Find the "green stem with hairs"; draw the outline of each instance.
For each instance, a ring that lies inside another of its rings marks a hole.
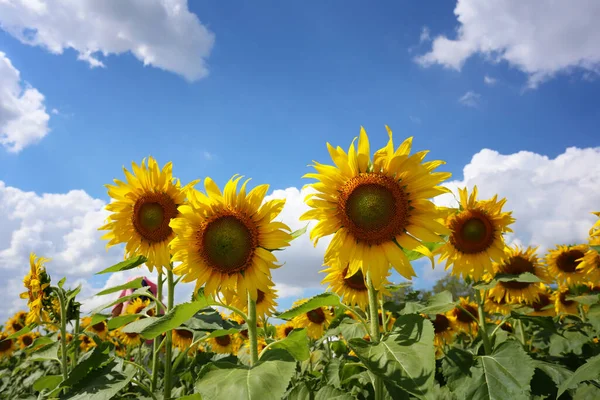
[[[367,273],[366,280],[368,291],[369,303],[370,335],[372,343],[379,343],[380,337],[378,314],[379,305],[377,292],[374,287],[369,273]],[[374,384],[375,400],[383,400],[384,396],[383,380],[379,377],[375,376]]]
[[[68,378],[68,364],[67,351],[66,334],[67,306],[63,291],[61,288],[53,288],[59,300],[61,324],[60,323],[61,339],[61,365],[62,369],[63,381]]]
[[[479,329],[481,333],[484,347],[485,354],[490,355],[492,351],[491,346],[490,340],[486,329],[485,316],[481,294],[479,290],[475,290],[475,296],[478,308],[479,322]]]
[[[76,314],[76,316],[74,328],[74,338],[78,338],[80,325],[80,314],[79,307]],[[74,348],[73,363],[73,369],[77,365],[79,356],[79,346],[75,346]]]
[[[520,339],[524,347],[526,347],[526,338],[522,320],[518,320],[518,325],[520,337]]]
[[[250,348],[251,362],[251,366],[254,366],[258,361],[258,354],[257,331],[256,302],[252,299],[248,291],[248,316],[246,320],[248,327],[248,332]]]
[[[383,333],[386,333],[387,329],[387,324],[389,320],[389,319],[386,318],[386,315],[383,300],[379,302],[381,307],[382,317],[382,329]]]
[[[152,375],[151,378],[151,390],[153,393],[156,389],[158,380],[159,353],[159,349],[160,343],[157,337],[153,341]],[[157,299],[161,299],[162,295],[163,275],[161,271],[158,272],[157,295]],[[155,310],[157,318],[160,315],[161,307],[159,302],[155,302],[156,307]]]
[[[172,331],[170,330],[166,332],[165,353],[165,363],[164,386],[164,400],[171,400],[172,376]],[[174,303],[174,288],[175,288],[172,269],[172,264],[171,268],[167,270],[167,286],[168,292],[167,307],[166,312],[170,311],[173,307]]]

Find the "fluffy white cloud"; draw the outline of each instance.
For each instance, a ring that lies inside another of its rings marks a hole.
[[[485,77],[484,75],[484,83],[489,86],[492,86],[496,84],[497,83],[497,79],[491,77],[486,75]]]
[[[479,104],[481,99],[481,95],[477,93],[472,91],[468,91],[462,96],[458,99],[459,102],[464,105],[470,107],[476,108]]]
[[[17,153],[27,146],[36,143],[49,133],[48,122],[50,117],[46,112],[43,95],[36,89],[22,82],[19,71],[13,65],[5,53],[0,52],[0,144],[11,152]]]
[[[202,78],[207,74],[206,59],[210,54],[214,41],[214,36],[188,8],[187,0],[29,0],[0,0],[0,27],[25,44],[44,47],[52,53],[59,54],[70,48],[76,51],[79,59],[88,62],[91,67],[104,67],[99,55],[119,54],[130,52],[145,65],[149,65],[179,74],[192,81]]]
[[[508,238],[524,245],[539,245],[541,251],[557,244],[584,242],[587,237],[587,232],[596,218],[589,212],[600,210],[600,147],[581,149],[572,147],[553,159],[543,155],[524,151],[504,156],[493,150],[484,149],[474,155],[470,163],[463,168],[464,180],[448,182],[447,186],[457,195],[457,188],[466,186],[471,190],[474,185],[478,186],[480,198],[488,198],[496,194],[507,199],[505,210],[512,210],[516,221],[513,226],[514,234]],[[441,205],[458,205],[454,195],[446,194],[437,198],[436,202]]]
[[[459,0],[454,11],[460,24],[455,40],[444,36],[438,36],[433,40],[431,51],[416,58],[417,62],[424,66],[440,64],[448,68],[460,70],[466,60],[473,55],[480,54],[494,62],[505,61],[527,74],[529,78],[528,87],[535,87],[541,82],[560,72],[564,72],[576,67],[595,74],[599,73],[600,48],[597,44],[600,40],[600,3],[596,0],[581,0],[574,3],[560,0],[540,1],[505,0],[500,1]]]

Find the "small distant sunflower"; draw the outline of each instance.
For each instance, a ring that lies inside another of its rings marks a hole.
[[[0,332],[0,359],[5,358],[9,358],[14,350],[15,348],[15,343],[13,339],[6,339],[9,335],[4,332]]]
[[[44,307],[44,303],[50,294],[50,278],[47,273],[44,265],[49,259],[38,257],[33,253],[30,253],[30,271],[24,278],[23,282],[27,292],[22,293],[20,297],[24,299],[28,299],[28,306],[30,310],[26,318],[26,324],[37,323],[43,322],[46,318]]]
[[[578,270],[582,271],[585,275],[585,279],[589,280],[593,282],[600,282],[600,253],[591,247],[592,246],[600,246],[600,232],[598,236],[590,238],[590,248],[586,251],[582,259],[577,267]]]
[[[542,292],[538,296],[536,300],[528,302],[524,302],[527,306],[533,308],[534,311],[528,314],[534,316],[556,316],[555,303],[555,295],[546,285],[542,285]]]
[[[598,219],[594,224],[590,230],[589,233],[589,235],[593,237],[600,236],[600,219]],[[595,212],[591,213],[593,214],[600,218],[600,212]]]
[[[474,334],[477,330],[478,326],[477,320],[473,320],[472,316],[477,318],[478,314],[478,309],[476,303],[469,301],[469,298],[459,297],[460,305],[463,309],[456,307],[452,310],[449,311],[446,315],[458,329],[465,332],[470,334]]]
[[[491,314],[501,314],[506,315],[510,314],[512,308],[511,304],[507,303],[504,297],[497,299],[493,297],[488,295],[485,300],[484,307],[485,311]]]
[[[558,285],[569,285],[584,282],[586,278],[586,273],[578,268],[589,247],[586,245],[577,245],[571,246],[561,245],[557,245],[555,249],[549,251],[546,257],[547,270],[549,275],[556,279]]]
[[[506,248],[504,257],[501,262],[493,264],[493,269],[495,274],[501,274],[520,275],[524,273],[530,273],[544,281],[548,280],[546,272],[539,264],[537,255],[535,254],[536,248],[529,247],[526,249],[520,249],[517,245],[513,248]],[[494,288],[490,289],[489,296],[493,297],[497,303],[503,298],[507,303],[517,303],[523,301],[534,301],[542,290],[540,283],[508,281],[506,282],[499,281]]]
[[[100,338],[104,340],[106,338],[108,331],[107,325],[105,321],[101,321],[93,325],[89,325],[86,329],[87,330],[94,333]]]
[[[500,327],[503,331],[510,333],[514,333],[514,329],[512,325],[508,322],[504,321]],[[498,325],[503,321],[499,320],[495,320],[492,322],[496,325]]]
[[[212,352],[219,354],[234,354],[237,350],[237,346],[234,339],[231,335],[225,335],[221,336],[215,337],[208,339],[208,342],[211,346]]]
[[[242,185],[238,193],[237,187],[241,177],[233,177],[225,186],[223,194],[213,180],[207,177],[204,183],[206,195],[196,190],[189,191],[188,204],[180,207],[181,216],[172,220],[170,224],[177,236],[170,244],[174,261],[182,261],[172,272],[183,277],[182,282],[196,281],[195,291],[205,284],[204,293],[208,295],[214,295],[219,291],[235,291],[243,298],[243,293],[249,293],[252,299],[257,299],[259,289],[265,293],[269,291],[272,284],[270,278],[272,269],[277,267],[277,260],[272,251],[288,246],[292,238],[289,227],[281,222],[272,221],[282,211],[286,199],[273,199],[262,203],[269,186],[259,185],[246,194],[247,179]]]
[[[439,263],[446,259],[446,269],[453,265],[452,274],[465,278],[469,276],[478,281],[487,272],[492,272],[492,261],[499,262],[504,256],[504,242],[503,233],[513,231],[507,227],[515,221],[510,212],[501,212],[507,199],[497,200],[497,195],[487,200],[477,200],[477,187],[475,186],[469,197],[466,189],[459,189],[460,201],[460,207],[457,213],[448,215],[446,223],[451,232],[448,241],[435,252],[440,255]]]
[[[576,301],[567,299],[567,296],[571,295],[569,288],[570,287],[564,286],[557,289],[555,296],[555,309],[557,314],[571,314],[576,315],[579,313],[578,308],[578,304]]]
[[[172,339],[173,345],[183,351],[187,350],[191,345],[193,341],[193,337],[194,335],[192,331],[185,329],[173,329],[172,332]]]
[[[69,344],[73,340],[73,336],[72,334],[67,332],[66,337],[66,343]],[[57,339],[60,343],[61,339],[61,333],[58,333]]]
[[[443,347],[444,345],[452,343],[455,332],[453,328],[453,324],[450,318],[443,314],[436,314],[434,319],[431,319],[434,329],[434,345],[437,347]]]
[[[246,322],[241,316],[234,312],[232,312],[228,317],[224,315],[222,315],[223,319],[226,320],[228,319],[234,321],[239,325],[243,325],[247,323]],[[242,341],[244,340],[248,340],[249,336],[248,335],[248,328],[240,330],[239,335],[240,336]],[[262,327],[263,323],[261,321],[257,321],[257,327]]]
[[[267,290],[264,291],[257,288],[256,309],[257,314],[261,319],[265,316],[270,316],[275,313],[277,304],[276,302],[277,292],[271,285]],[[248,302],[246,296],[241,297],[235,292],[228,292],[225,296],[226,304],[231,305],[245,312],[248,310]]]
[[[291,322],[287,322],[276,327],[277,337],[280,340],[285,338],[293,331],[295,327],[294,326]]]
[[[6,328],[8,333],[12,334],[18,332],[26,326],[25,320],[26,322],[27,312],[19,311],[8,320],[6,324]]]
[[[395,150],[391,130],[386,126],[389,137],[388,145],[375,152],[371,163],[369,138],[365,130],[361,127],[357,148],[352,142],[347,153],[340,147],[335,148],[328,143],[328,150],[335,166],[314,163],[315,173],[308,173],[303,177],[316,179],[318,182],[307,185],[317,191],[306,196],[306,204],[312,208],[301,216],[301,220],[318,220],[309,235],[316,246],[319,239],[334,234],[324,256],[327,265],[331,259],[339,259],[340,264],[349,266],[349,276],[354,275],[360,268],[364,276],[368,275],[377,291],[382,287],[391,265],[405,278],[410,279],[416,275],[403,249],[416,251],[432,259],[431,251],[421,242],[442,242],[441,234],[448,234],[449,230],[437,221],[439,212],[430,199],[449,190],[437,185],[451,177],[450,173],[432,171],[445,162],[439,161],[422,162],[427,151],[411,154],[412,137],[408,138]]]
[[[391,312],[387,311],[385,315],[386,325],[386,330],[391,330],[393,326],[396,321]],[[382,311],[378,309],[378,321],[380,328],[383,327],[383,322]]]
[[[172,162],[167,163],[161,170],[154,158],[149,157],[147,167],[145,158],[139,166],[132,162],[133,174],[124,168],[126,182],[114,179],[115,185],[106,185],[109,196],[114,200],[105,207],[112,213],[108,218],[108,223],[98,230],[109,230],[102,238],[108,240],[107,248],[124,242],[126,256],[142,255],[147,258],[146,264],[151,272],[155,266],[160,272],[163,266],[169,268],[170,263],[169,242],[176,236],[169,224],[170,220],[180,215],[178,207],[184,204],[187,190],[198,182],[193,182],[182,188],[179,180],[172,178]]]
[[[298,328],[306,328],[308,336],[311,338],[316,339],[320,338],[333,319],[333,316],[327,307],[320,307],[297,316],[292,319],[292,324]],[[293,307],[299,306],[307,301],[307,299],[300,299],[293,304]]]
[[[249,357],[250,355],[250,346],[249,341],[245,341],[240,347],[239,345],[238,355],[243,354]],[[258,337],[257,340],[257,346],[258,354],[260,354],[264,349],[267,345],[266,340],[262,337]]]
[[[349,266],[341,268],[339,262],[332,262],[333,265],[319,272],[327,273],[327,276],[323,279],[322,284],[329,284],[327,290],[331,289],[335,293],[339,295],[344,303],[352,306],[356,305],[365,310],[369,302],[368,295],[368,290],[365,278],[361,269],[357,270],[354,274],[349,276]],[[383,294],[388,294],[385,288],[385,284],[389,283],[386,278],[381,288]]]
[[[21,349],[23,349],[27,348],[32,345],[35,339],[40,336],[39,333],[35,332],[29,332],[18,337],[17,341]]]
[[[142,342],[143,340],[140,334],[138,333],[122,332],[124,331],[119,330],[118,334],[118,338],[122,344],[128,347],[132,347],[139,346]]]
[[[144,300],[139,297],[135,298],[132,302],[130,302],[126,309],[126,314],[139,314],[150,305],[150,300],[148,299]]]
[[[80,334],[79,336],[80,346],[79,344],[81,352],[86,352],[95,347],[96,347],[96,342],[88,336],[84,334]]]

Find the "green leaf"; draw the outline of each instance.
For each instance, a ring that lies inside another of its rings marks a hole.
[[[105,364],[111,360],[109,352],[110,348],[110,344],[108,342],[104,342],[94,348],[90,356],[78,363],[70,372],[66,380],[60,385],[63,387],[73,386],[83,379],[87,377],[90,372],[105,365]]]
[[[347,393],[332,386],[324,386],[317,392],[315,396],[315,400],[354,400],[357,398]]]
[[[499,345],[491,355],[483,355],[478,358],[475,365],[470,370],[472,378],[459,388],[457,393],[458,398],[500,400],[510,399],[515,400],[529,400],[530,382],[534,374],[534,365],[532,360],[525,352],[520,344],[514,340],[510,340]]]
[[[82,287],[80,283],[75,289],[71,290],[69,290],[66,294],[67,301],[70,301],[76,297],[80,292]]]
[[[587,380],[592,380],[600,378],[600,355],[598,355],[589,359],[588,359],[586,363],[578,368],[574,373],[559,386],[558,394],[557,397],[559,397],[567,390],[574,387],[580,383]]]
[[[332,386],[336,388],[341,388],[341,382],[340,371],[342,363],[340,359],[336,358],[332,358],[330,362],[326,364],[323,371],[323,375],[327,383]]]
[[[256,365],[251,368],[223,362],[217,362],[206,365],[200,372],[201,377],[196,381],[195,390],[201,394],[203,400],[214,400],[229,399],[242,400],[246,399],[277,400],[281,399],[295,371],[296,365],[288,354],[286,361],[280,360],[259,361]],[[275,350],[271,353],[279,352]]]
[[[147,317],[135,320],[122,328],[121,331],[125,333],[141,333],[145,329],[154,323],[160,318],[157,317]]]
[[[228,329],[238,326],[228,321],[223,319],[220,314],[215,310],[211,308],[204,308],[196,313],[193,317],[184,323],[185,326],[191,329],[196,330],[207,330],[224,329]]]
[[[442,314],[455,308],[455,302],[453,302],[452,295],[449,291],[443,291],[431,297],[427,302],[425,306],[421,306],[421,305],[417,303],[413,303],[407,302],[405,308],[399,313],[402,314],[421,313],[429,315]]]
[[[152,339],[167,331],[177,328],[187,321],[201,309],[208,307],[208,301],[204,298],[198,298],[197,301],[180,304],[171,309],[162,317],[158,318],[141,332],[142,336],[147,339]]]
[[[452,348],[446,352],[445,356],[442,360],[442,372],[446,380],[447,385],[452,391],[456,391],[471,375],[470,370],[474,363],[475,362],[473,354],[465,350],[458,348]]]
[[[228,329],[220,329],[216,330],[205,336],[203,337],[206,339],[223,336],[227,335],[231,335],[239,332],[240,330],[235,328],[232,328]]]
[[[109,330],[113,330],[119,328],[132,322],[138,319],[140,315],[134,314],[128,314],[126,315],[122,315],[115,317],[111,319],[107,322],[107,326]]]
[[[30,332],[37,325],[32,325],[34,326],[26,326],[17,332],[14,333],[8,336],[5,340],[17,338],[22,335]]]
[[[47,375],[37,379],[33,385],[33,390],[40,392],[44,390],[52,390],[58,386],[62,380],[62,375]]]
[[[291,234],[292,238],[292,240],[297,238],[301,236],[306,233],[307,229],[309,224],[307,224],[302,228],[292,232]]]
[[[596,331],[600,331],[600,304],[596,304],[591,306],[587,314],[588,322],[593,326]]]
[[[335,294],[330,292],[326,292],[315,296],[310,299],[306,302],[298,306],[284,312],[276,316],[276,317],[280,319],[289,320],[299,315],[303,314],[320,307],[336,306],[340,306],[340,302],[339,297]]]
[[[597,304],[600,300],[600,295],[596,294],[595,295],[591,295],[571,296],[572,295],[566,296],[566,300],[572,300],[585,305],[590,305]]]
[[[305,382],[300,382],[290,390],[284,398],[286,400],[314,400],[314,394],[310,390]]]
[[[542,280],[531,272],[526,272],[521,274],[497,274],[493,277],[495,281],[504,282],[510,282],[508,281],[516,282],[531,283],[535,283],[542,282]]]
[[[349,345],[368,369],[374,374],[386,380],[391,381],[400,388],[420,398],[425,397],[429,388],[433,385],[435,366],[435,359],[433,341],[434,333],[432,323],[417,315],[412,314],[399,317],[395,324],[396,329],[388,336],[384,337],[382,341],[376,344],[360,339],[350,339]]]
[[[149,287],[142,287],[133,292],[132,294],[118,298],[110,302],[100,306],[92,310],[90,314],[97,314],[107,308],[141,296],[147,295],[149,292]]]
[[[549,332],[556,332],[556,328],[552,317],[548,316],[530,316],[511,311],[511,317],[514,319],[526,321],[530,322],[540,327]]]
[[[58,355],[58,351],[60,343],[59,342],[55,342],[42,347],[42,348],[31,353],[28,360],[35,361],[42,361],[51,360],[60,361]]]
[[[143,276],[138,278],[121,285],[106,289],[96,294],[97,295],[99,296],[109,294],[123,290],[128,289],[134,289],[141,288],[142,286],[142,281],[144,280]]]
[[[64,284],[66,281],[66,277],[62,277],[64,278],[60,279],[57,285],[58,285],[58,287],[62,289]]]
[[[95,371],[77,385],[71,388],[68,397],[63,398],[73,400],[106,400],[113,399],[121,390],[127,386],[137,371],[136,368],[129,366],[122,367],[122,365],[114,361],[111,361]]]
[[[106,320],[107,319],[111,316],[107,314],[94,314],[91,319],[90,324],[90,325],[94,325]]]
[[[591,245],[590,248],[594,250],[599,253],[600,253],[600,245]]]
[[[409,261],[415,261],[425,256],[419,252],[412,250],[405,249],[401,247],[407,257]],[[428,248],[431,252],[433,252],[442,246],[444,244],[442,242],[438,243],[424,242],[421,244]]]
[[[202,398],[200,394],[196,393],[194,394],[188,395],[180,397],[178,397],[178,400],[202,400]]]
[[[351,318],[347,318],[342,321],[338,326],[339,331],[347,341],[354,338],[362,338],[368,334],[364,326],[360,321],[352,320]]]
[[[35,339],[28,349],[32,350],[29,352],[32,352],[37,348],[40,346],[51,344],[57,341],[47,336],[42,336]]]
[[[147,261],[146,257],[140,255],[133,257],[112,266],[95,274],[97,275],[101,274],[117,272],[132,269],[141,265]]]
[[[572,353],[580,356],[582,353],[583,346],[591,340],[588,336],[578,331],[566,331],[561,334],[563,335],[556,334],[551,336],[550,341],[549,354],[552,356],[561,356],[564,354]]]
[[[309,345],[309,340],[307,335],[306,328],[296,329],[291,331],[287,337],[269,345],[269,349],[265,353],[265,354],[275,349],[283,349],[290,353],[296,360],[301,361],[307,360],[310,356]]]
[[[531,389],[532,395],[546,396],[555,399],[557,398],[557,391],[559,386],[572,375],[572,371],[560,365],[542,361],[540,360],[534,360],[535,373],[531,382]]]

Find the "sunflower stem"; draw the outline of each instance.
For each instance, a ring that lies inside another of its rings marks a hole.
[[[156,337],[153,341],[153,352],[152,365],[151,388],[152,393],[156,390],[158,379],[158,375],[159,357],[158,352],[160,344]],[[162,296],[163,276],[162,271],[158,271],[157,295],[157,299],[162,300]],[[156,316],[158,317],[161,311],[161,307],[159,302],[155,302],[156,308]]]
[[[80,311],[78,307],[77,309],[75,322],[74,331],[74,338],[77,338],[79,334],[80,322]],[[73,363],[73,368],[75,368],[78,362],[79,354],[79,346],[75,346],[74,348]]]
[[[483,341],[484,349],[486,355],[490,355],[492,351],[491,346],[490,340],[487,332],[485,320],[485,314],[482,301],[481,294],[479,290],[475,290],[475,296],[478,307],[479,323],[479,327]]]
[[[382,330],[385,335],[386,332],[386,326],[389,320],[386,317],[385,309],[384,307],[383,298],[379,303],[381,307],[382,317]]]
[[[250,292],[248,292],[248,317],[246,320],[248,327],[248,332],[250,348],[251,360],[251,366],[255,365],[258,361],[258,355],[257,332],[256,304],[250,295]]]
[[[170,330],[166,332],[165,353],[165,363],[164,386],[164,399],[167,400],[171,399],[171,392],[172,384],[171,380],[172,366],[172,331]],[[174,282],[173,278],[172,265],[166,272],[167,278],[167,287],[168,291],[167,306],[166,312],[170,311],[173,307],[174,303]]]
[[[374,287],[369,272],[366,275],[366,280],[368,291],[369,303],[370,335],[372,343],[379,343],[380,337],[378,314],[379,305],[377,292]],[[375,376],[374,384],[375,400],[383,400],[384,396],[383,389],[383,381],[379,376]],[[383,314],[382,319],[383,321]]]
[[[526,347],[526,338],[522,320],[518,320],[518,325],[520,337],[520,339],[524,347]]]
[[[59,300],[60,310],[61,324],[60,328],[61,332],[61,365],[62,369],[63,381],[65,381],[68,377],[68,363],[67,354],[66,331],[67,309],[66,300],[63,293],[62,289],[58,288],[54,288],[55,291]]]

